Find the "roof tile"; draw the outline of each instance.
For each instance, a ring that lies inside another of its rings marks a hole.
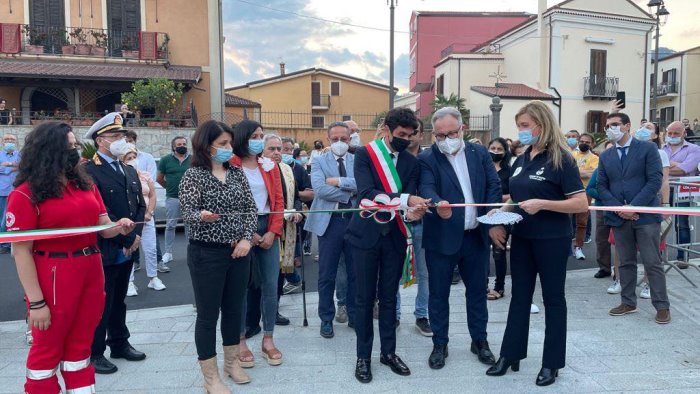
[[[491,97],[498,96],[502,98],[529,99],[555,100],[555,97],[549,94],[530,87],[524,84],[510,83],[500,83],[495,86],[472,86],[471,90],[478,92]]]

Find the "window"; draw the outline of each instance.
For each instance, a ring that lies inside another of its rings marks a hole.
[[[675,107],[664,107],[666,108],[662,108],[661,107],[659,120],[660,126],[664,128],[674,121],[675,119],[674,117]]]
[[[437,78],[436,91],[436,95],[444,95],[444,74],[442,74]]]
[[[342,120],[343,122],[347,121],[351,121],[352,120],[352,116],[350,115],[342,115]]]
[[[331,81],[330,84],[330,95],[333,96],[340,96],[340,81]]]
[[[410,59],[409,64],[410,62],[410,74],[412,74],[416,72],[416,58],[414,54]]]
[[[311,119],[312,128],[324,128],[325,126],[325,117],[323,116],[312,116]]]

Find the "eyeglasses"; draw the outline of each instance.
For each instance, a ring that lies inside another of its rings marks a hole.
[[[447,132],[447,134],[438,133],[434,132],[433,133],[434,136],[437,141],[441,141],[445,140],[446,137],[453,138],[454,138],[458,137],[459,133],[461,130],[461,128],[456,130]]]

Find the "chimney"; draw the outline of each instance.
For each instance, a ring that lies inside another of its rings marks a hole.
[[[280,75],[284,76],[285,74],[285,64],[286,63],[282,62],[280,64]]]

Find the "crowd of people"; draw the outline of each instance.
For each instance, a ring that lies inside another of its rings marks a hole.
[[[527,357],[530,314],[540,310],[532,301],[537,276],[541,282],[546,327],[541,368],[534,383],[543,386],[554,383],[566,360],[566,263],[570,256],[584,260],[583,245],[596,240],[597,277],[614,279],[607,292],[620,295],[622,301],[608,313],[617,317],[637,311],[637,259],[640,255],[645,274],[639,297],[651,299],[659,325],[672,321],[660,251],[666,247],[664,239],[674,221],[679,244],[691,242],[687,217],[613,211],[589,213],[588,206],[668,206],[673,199],[668,177],[697,175],[700,147],[684,139],[693,131],[681,121],[667,125],[665,140],[655,124],[644,120],[635,128],[625,113],[615,111],[606,118],[606,142],[598,146],[593,134],[561,131],[550,108],[540,101],[531,101],[514,117],[519,139],[465,140],[462,113],[449,106],[431,115],[432,144],[424,147],[425,126],[409,108],[389,110],[369,144],[361,144],[361,129],[352,121],[330,123],[325,140],[316,140],[309,152],[289,137],[266,133],[262,124],[248,119],[232,126],[212,120],[199,125],[191,139],[179,136],[171,140],[171,153],[157,161],[139,147],[137,133],[126,128],[121,113],[110,113],[93,125],[85,136],[98,150],[91,160],[81,160],[76,136],[66,123],[46,123],[30,132],[20,151],[16,136],[5,134],[0,159],[0,202],[8,231],[115,224],[95,234],[15,243],[12,251],[25,294],[33,342],[27,361],[26,393],[59,393],[56,371],[60,368],[67,390],[94,390],[94,373],[109,374],[119,369],[103,355],[109,345],[111,357],[140,362],[147,356],[130,345],[124,297],[139,295],[133,273],[141,268],[141,250],[148,280],[147,288],[158,292],[167,288],[161,279],[178,257],[174,250],[176,225],[182,219],[188,244],[186,259],[195,296],[196,318],[194,338],[205,389],[211,393],[231,393],[218,371],[216,344],[218,319],[224,351],[223,375],[242,385],[252,380],[245,370],[257,364],[248,339],[262,333],[259,355],[271,367],[283,364],[283,354],[274,341],[275,327],[291,324],[279,311],[279,297],[299,291],[301,261],[317,241],[319,336],[328,339],[335,337],[334,323],[345,324],[356,333],[355,379],[365,384],[372,380],[371,356],[376,318],[380,337],[380,362],[402,377],[412,372],[396,352],[396,332],[401,316],[399,283],[416,280],[415,325],[420,334],[432,338],[433,348],[427,359],[430,369],[443,369],[448,358],[450,290],[457,278],[465,283],[465,307],[471,343],[468,350],[489,367],[485,374],[500,377]],[[512,283],[507,323],[498,358],[492,353],[487,336],[488,302],[506,297],[505,279],[509,264]],[[166,224],[163,254],[155,232],[156,183],[166,189]],[[380,201],[385,196],[400,206],[399,212],[374,212],[371,217],[357,213],[360,200]],[[514,225],[484,225],[476,218],[506,211],[515,212],[524,218]],[[493,288],[488,280],[490,255],[495,264]],[[686,262],[690,255],[679,248],[677,258]],[[497,209],[471,205],[504,203]],[[9,245],[0,245],[0,252],[9,253]]]

